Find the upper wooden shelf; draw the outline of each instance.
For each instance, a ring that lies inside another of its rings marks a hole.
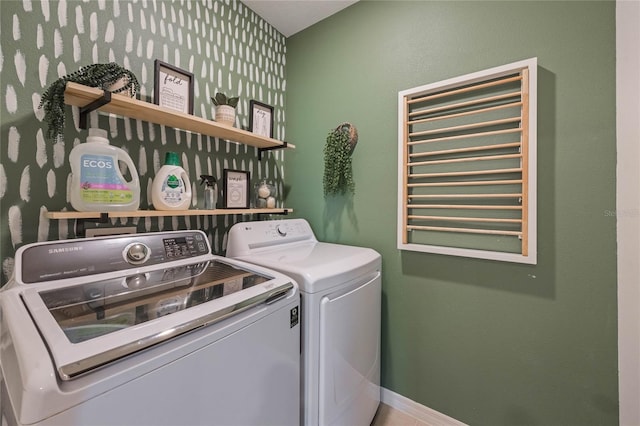
[[[244,144],[262,149],[295,148],[294,145],[270,138],[258,135],[248,131],[232,127],[222,125],[212,120],[206,119],[192,115],[166,109],[154,104],[129,97],[124,95],[112,94],[111,101],[103,105],[98,109],[102,111],[188,131]],[[71,82],[67,82],[64,99],[66,104],[79,107],[84,107],[102,98],[105,92],[101,89],[90,87]]]

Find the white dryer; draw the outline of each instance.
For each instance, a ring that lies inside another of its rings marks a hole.
[[[247,222],[236,223],[229,231],[226,256],[277,270],[295,280],[299,285],[302,302],[301,308],[302,324],[302,369],[301,380],[303,409],[301,423],[306,426],[326,425],[369,426],[380,402],[380,333],[381,311],[381,257],[374,249],[318,242],[308,222],[302,218],[288,220]]]
[[[299,389],[300,355],[299,296],[295,282],[276,271],[212,255],[205,234],[200,231],[167,232],[46,242],[23,246],[17,251],[14,277],[0,292],[0,425],[243,425],[299,425],[300,412]]]

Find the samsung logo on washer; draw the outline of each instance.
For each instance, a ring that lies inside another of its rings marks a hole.
[[[49,254],[60,254],[74,252],[82,251],[84,247],[80,246],[73,246],[69,247],[55,248],[50,248],[48,251]]]

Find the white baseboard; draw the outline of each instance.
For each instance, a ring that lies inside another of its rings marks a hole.
[[[405,413],[415,418],[432,426],[468,426],[468,425],[446,415],[418,403],[392,391],[381,387],[381,402]]]

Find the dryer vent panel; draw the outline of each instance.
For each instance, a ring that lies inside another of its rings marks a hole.
[[[399,150],[398,195],[398,249],[535,264],[536,260],[536,108],[537,58],[527,60],[402,91],[398,95]]]

